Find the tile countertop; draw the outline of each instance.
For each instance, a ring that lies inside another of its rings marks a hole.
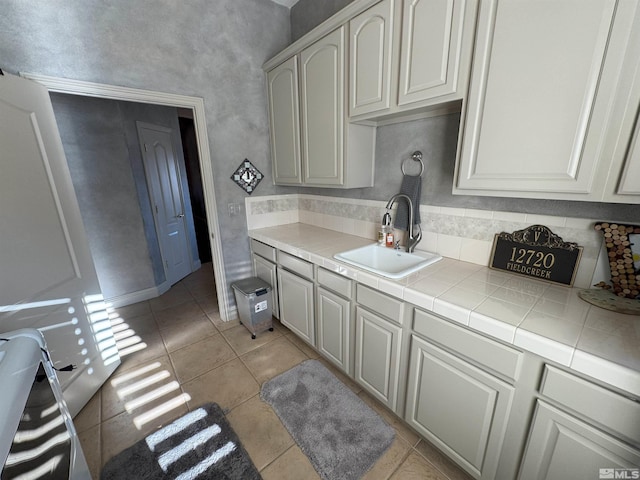
[[[394,280],[372,274],[334,259],[335,254],[372,243],[372,240],[300,223],[294,223],[249,231],[249,237],[333,271],[466,326],[471,329],[533,353],[631,393],[640,397],[640,317],[632,315],[620,314],[593,306],[579,298],[576,289],[532,279],[470,263],[446,258],[402,279]]]

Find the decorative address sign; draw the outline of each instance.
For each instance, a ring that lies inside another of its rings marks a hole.
[[[573,285],[579,261],[581,257],[583,248],[572,242],[564,242],[562,238],[553,233],[548,227],[541,225],[533,225],[528,228],[510,233],[503,232],[495,235],[489,268],[496,269],[570,286]]]

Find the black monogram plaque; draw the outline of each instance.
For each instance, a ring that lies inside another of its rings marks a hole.
[[[502,270],[525,276],[544,280],[569,286],[573,285],[577,269],[583,248],[574,243],[564,241],[547,227],[542,225],[533,225],[528,228],[510,233],[503,232],[495,235],[489,267],[495,269]]]

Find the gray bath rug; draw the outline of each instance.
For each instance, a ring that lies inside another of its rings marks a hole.
[[[231,480],[262,479],[239,440],[236,434],[229,425],[220,407],[214,403],[208,403],[155,432],[109,460],[105,465],[101,473],[101,480],[156,480],[160,479],[193,480],[218,479]]]
[[[265,383],[261,391],[261,398],[272,406],[293,438],[307,456],[318,473],[325,480],[348,480],[357,479],[367,472],[392,443],[396,432],[376,413],[319,362],[315,360],[308,360]]]

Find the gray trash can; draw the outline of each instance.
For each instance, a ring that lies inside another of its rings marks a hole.
[[[256,277],[252,277],[232,283],[236,302],[241,323],[252,333],[252,339],[255,339],[257,332],[268,330],[273,331],[271,296],[271,285],[263,280]]]

